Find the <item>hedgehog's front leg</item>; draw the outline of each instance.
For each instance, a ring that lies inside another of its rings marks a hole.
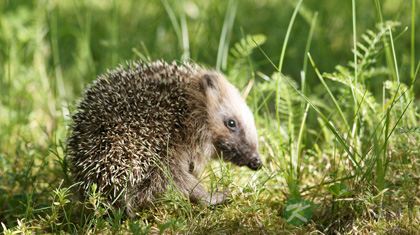
[[[186,196],[190,198],[193,203],[201,203],[207,205],[218,205],[223,203],[228,200],[227,193],[219,192],[214,193],[210,194],[206,192],[203,186],[196,177],[187,171],[177,172],[176,177],[173,178],[179,190]]]

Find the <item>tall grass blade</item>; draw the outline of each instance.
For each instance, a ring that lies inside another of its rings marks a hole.
[[[218,52],[217,53],[216,70],[225,70],[227,66],[227,57],[229,49],[229,39],[231,34],[234,21],[238,4],[236,0],[230,0],[228,6],[226,14],[224,21],[222,30],[219,42]]]
[[[357,48],[356,29],[356,5],[355,0],[352,0],[352,16],[353,34],[353,41],[354,59],[354,75],[355,85],[357,88],[358,84],[358,71],[357,52]]]
[[[399,86],[400,84],[400,79],[398,69],[397,59],[395,53],[394,43],[392,35],[391,27],[388,27],[389,34],[391,47],[392,53],[392,59],[393,59],[395,72],[398,84]]]
[[[316,66],[310,54],[311,53],[308,53],[308,57],[318,77],[323,85],[327,91],[334,104],[340,115],[348,131],[349,129],[350,131],[350,127],[344,114],[339,105],[337,101],[332,93],[329,88]]]
[[[185,61],[189,59],[190,59],[190,49],[189,40],[187,23],[185,13],[182,9],[181,14],[181,25],[182,39],[182,43],[183,53],[180,60]]]
[[[300,178],[299,167],[301,163],[302,159],[301,160],[302,154],[302,148],[303,150],[302,142],[303,134],[305,127],[306,120],[309,108],[309,104],[307,104],[305,109],[301,124],[298,137],[297,144],[297,159],[296,174],[298,177],[296,178]]]
[[[317,12],[315,12],[312,18],[310,28],[309,34],[305,48],[303,64],[303,68],[301,72],[301,90],[303,94],[305,94],[306,84],[307,65],[308,63],[308,55],[310,48],[315,27],[317,19],[319,13]]]
[[[410,65],[410,73],[413,86],[412,85],[411,90],[412,92],[414,88],[415,72],[414,67],[415,69],[415,16],[416,10],[415,12],[416,4],[416,0],[412,0],[412,4],[411,23],[411,42],[410,55],[411,53],[410,60],[411,58]]]
[[[301,4],[303,0],[299,0],[292,15],[286,34],[282,48],[282,49],[279,61],[278,71],[279,73],[277,78],[276,91],[276,116],[278,125],[278,129],[279,137],[281,143],[283,142],[282,140],[280,128],[280,114],[279,110],[280,106],[280,83],[281,73],[285,56],[285,54],[291,31],[292,28],[297,14]]]

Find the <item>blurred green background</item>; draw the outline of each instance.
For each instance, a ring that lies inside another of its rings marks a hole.
[[[62,77],[67,96],[78,95],[85,84],[106,70],[126,61],[139,58],[133,50],[137,50],[144,54],[146,47],[152,59],[180,60],[184,52],[182,43],[177,36],[177,30],[164,6],[166,1],[142,1],[124,0],[120,1],[84,0],[41,0],[37,1],[19,0],[3,0],[0,4],[0,12],[1,77],[3,92],[12,85],[6,77],[17,79],[27,72],[27,65],[37,67],[36,61],[40,59],[47,65],[44,72],[50,82],[54,85],[58,76]],[[304,1],[295,22],[288,47],[283,73],[298,80],[302,67],[305,47],[313,14],[319,12],[310,52],[321,72],[331,72],[337,64],[346,65],[352,58],[352,26],[351,1]],[[222,29],[230,1],[185,1],[167,1],[180,26],[183,15],[188,32],[190,59],[215,68]],[[264,34],[268,40],[261,47],[277,65],[289,21],[297,1],[269,0],[245,0],[238,3],[230,40],[230,45],[240,40],[244,35]],[[380,1],[384,19],[402,22],[399,31],[411,25],[411,1],[399,0]],[[357,32],[359,41],[360,35],[370,29],[374,30],[379,18],[374,1],[356,1]],[[398,39],[396,45],[399,56],[401,78],[405,81],[409,81],[409,65],[410,35],[409,30]],[[258,70],[270,75],[274,69],[259,51],[252,55]],[[13,59],[21,59],[24,67],[13,67]],[[311,83],[316,83],[317,79],[307,79]],[[416,52],[420,55],[420,49],[416,46]],[[43,80],[37,75],[34,79]],[[420,43],[417,36],[416,45]]]

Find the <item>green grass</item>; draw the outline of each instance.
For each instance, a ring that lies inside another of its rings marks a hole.
[[[419,144],[420,132],[419,91],[420,46],[418,16],[419,1],[388,0],[384,1],[333,1],[321,3],[317,1],[236,1],[169,1],[32,0],[28,1],[6,0],[0,2],[0,221],[4,235],[16,232],[35,233],[149,233],[293,233],[395,233],[420,234],[420,159]],[[209,191],[228,189],[232,195],[228,204],[211,208],[191,204],[174,188],[151,209],[137,212],[137,216],[127,219],[120,210],[113,211],[106,206],[93,187],[87,199],[78,198],[68,165],[65,145],[69,115],[85,87],[99,75],[128,60],[145,60],[149,59],[190,60],[219,69],[247,96],[247,101],[254,113],[260,138],[260,149],[264,167],[257,172],[216,161],[209,165],[202,179]],[[309,224],[294,227],[282,216],[285,205],[291,198],[302,198],[311,202],[313,214]]]

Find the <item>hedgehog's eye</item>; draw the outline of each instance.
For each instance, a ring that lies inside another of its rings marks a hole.
[[[226,127],[227,127],[232,130],[236,130],[236,122],[234,120],[230,119],[225,122]]]

